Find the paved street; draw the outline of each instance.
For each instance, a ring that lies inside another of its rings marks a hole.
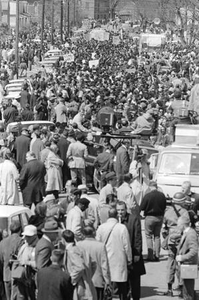
[[[167,291],[166,277],[167,255],[167,251],[161,250],[161,255],[160,262],[146,262],[145,265],[146,271],[146,275],[142,276],[141,279],[142,290],[141,291],[141,299],[148,300],[168,300],[172,299],[175,300],[179,299],[178,294],[179,292],[174,290],[174,297],[168,297],[163,295],[163,293]],[[142,225],[143,247],[143,256],[146,257],[147,255],[147,251],[145,235],[144,228],[144,220],[142,220]],[[198,278],[195,282],[195,288],[197,292],[197,300],[199,300],[199,280]],[[97,194],[92,194],[89,196],[92,196],[97,198],[100,196]],[[177,285],[177,278],[176,281],[173,287],[175,288]]]

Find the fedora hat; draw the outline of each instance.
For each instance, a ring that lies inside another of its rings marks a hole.
[[[54,220],[47,220],[49,221],[45,222],[44,227],[42,230],[43,233],[46,233],[59,232],[60,230],[58,226],[58,223]]]

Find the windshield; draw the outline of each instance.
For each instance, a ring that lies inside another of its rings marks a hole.
[[[195,175],[199,175],[199,154],[197,153],[164,153],[162,157],[160,166],[159,170],[159,174],[170,174]]]

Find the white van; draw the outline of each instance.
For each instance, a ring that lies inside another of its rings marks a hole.
[[[180,190],[181,186],[184,181],[190,181],[192,186],[192,191],[199,193],[199,145],[199,125],[189,125],[177,125],[176,132],[176,139],[174,144],[165,148],[158,154],[152,154],[151,161],[152,161],[151,165],[153,170],[153,179],[156,180],[159,187],[163,191],[165,195],[169,195],[171,197],[178,191]]]

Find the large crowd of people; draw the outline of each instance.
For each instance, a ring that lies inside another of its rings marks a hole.
[[[141,299],[141,276],[146,273],[142,251],[141,212],[145,219],[145,230],[148,254],[146,260],[159,263],[161,245],[160,238],[162,226],[164,239],[162,247],[168,250],[167,289],[166,296],[173,296],[173,285],[176,271],[180,291],[179,296],[185,300],[194,300],[194,277],[188,278],[180,276],[180,267],[183,263],[196,266],[198,262],[198,241],[196,227],[199,204],[199,195],[191,191],[191,182],[183,182],[182,191],[176,191],[171,206],[167,208],[167,199],[152,179],[149,160],[149,153],[146,149],[132,148],[129,136],[137,136],[150,141],[152,147],[157,150],[169,145],[175,140],[175,125],[182,122],[196,124],[199,111],[198,105],[199,73],[198,67],[199,57],[197,45],[183,46],[179,43],[166,42],[161,48],[150,50],[140,49],[138,41],[124,35],[116,46],[113,42],[112,32],[108,41],[89,40],[82,38],[74,40],[68,38],[63,45],[55,38],[55,46],[65,53],[73,53],[74,61],[67,63],[61,56],[50,70],[38,65],[44,54],[35,40],[38,29],[21,36],[19,75],[26,75],[18,99],[6,97],[6,85],[18,72],[14,63],[13,38],[2,43],[0,89],[0,99],[2,123],[0,127],[0,205],[23,205],[34,211],[27,226],[22,228],[20,222],[13,220],[8,228],[1,229],[0,256],[0,299],[61,300],[67,299],[92,300],[110,299],[117,294],[121,300],[133,299],[137,300]],[[95,197],[90,192],[90,184],[88,174],[89,151],[96,148],[95,138],[100,136],[105,130],[101,123],[100,111],[106,106],[114,117],[114,121],[108,131],[121,137],[119,146],[115,147],[110,139],[104,139],[101,153],[97,153],[93,165],[96,171],[100,184],[99,196]],[[37,121],[28,127],[22,121]],[[93,60],[97,61],[96,66],[88,63]],[[46,125],[41,125],[40,121],[46,121]],[[17,125],[9,127],[15,121]],[[43,49],[47,49],[47,42]],[[34,71],[29,74],[33,66]]]

